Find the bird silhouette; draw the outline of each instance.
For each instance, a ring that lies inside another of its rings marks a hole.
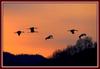
[[[14,32],[18,34],[19,37],[21,33],[24,33],[24,31],[16,31],[18,32]]]
[[[86,36],[86,35],[84,32],[83,34],[79,35],[79,39],[80,38],[84,36]]]
[[[53,35],[50,35],[46,37],[45,40],[49,39],[53,39]]]
[[[30,29],[30,33],[39,32],[34,30],[38,28],[35,27],[31,27],[27,29]]]
[[[74,32],[79,30],[72,29],[71,30],[67,30],[69,31],[73,34],[74,34],[76,33]]]

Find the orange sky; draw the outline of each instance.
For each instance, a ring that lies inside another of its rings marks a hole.
[[[67,45],[71,45],[75,43],[75,42],[78,38],[78,35],[82,33],[86,33],[93,38],[94,41],[96,41],[96,18],[97,6],[97,2],[89,3],[80,3],[64,2],[60,3],[40,2],[3,2],[2,5],[2,43],[3,51],[12,52],[10,53],[17,54],[40,54],[46,57],[51,55],[55,50],[60,49],[67,47]],[[39,33],[26,33],[30,31],[29,30],[25,28],[29,28],[31,26],[36,26],[38,29]],[[74,35],[70,34],[67,30],[68,30],[74,28],[80,30]],[[44,40],[45,37],[49,35],[49,34],[53,34],[54,35],[54,39],[50,40]],[[16,36],[18,35],[13,32],[16,32],[18,30],[23,30],[26,32],[21,35],[22,36]]]

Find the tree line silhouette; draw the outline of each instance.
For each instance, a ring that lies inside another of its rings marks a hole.
[[[97,43],[92,41],[92,38],[88,36],[81,39],[78,39],[75,45],[71,45],[66,48],[62,50],[60,50],[60,49],[54,52],[51,57],[46,58],[41,55],[38,54],[34,55],[22,54],[18,55],[14,55],[10,53],[6,52],[3,52],[3,66],[96,66],[97,64]]]

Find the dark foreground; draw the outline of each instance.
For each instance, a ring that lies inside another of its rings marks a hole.
[[[27,55],[23,54],[19,55],[14,55],[7,52],[3,52],[3,66],[96,66],[97,64],[97,44],[96,42],[92,42],[92,39],[89,37],[85,37],[87,38],[79,39],[78,39],[75,45],[71,46],[68,48],[66,48],[62,50],[57,50],[57,51],[53,53],[52,57],[46,58],[42,56],[37,54],[38,55],[29,55],[25,54]]]

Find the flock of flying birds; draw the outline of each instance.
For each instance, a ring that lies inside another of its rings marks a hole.
[[[34,30],[38,28],[35,27],[31,27],[27,29],[31,30],[30,31],[30,33],[34,33],[39,31]],[[75,32],[79,31],[75,29],[70,29],[72,30],[68,30],[71,34],[75,34]],[[53,35],[47,35],[49,36],[45,37],[45,40],[52,39],[53,39]],[[22,32],[23,33],[25,32],[20,30],[14,33],[17,33],[18,36],[20,36]],[[85,35],[87,34],[83,33],[79,35],[79,39],[80,38],[84,36],[87,36]]]

